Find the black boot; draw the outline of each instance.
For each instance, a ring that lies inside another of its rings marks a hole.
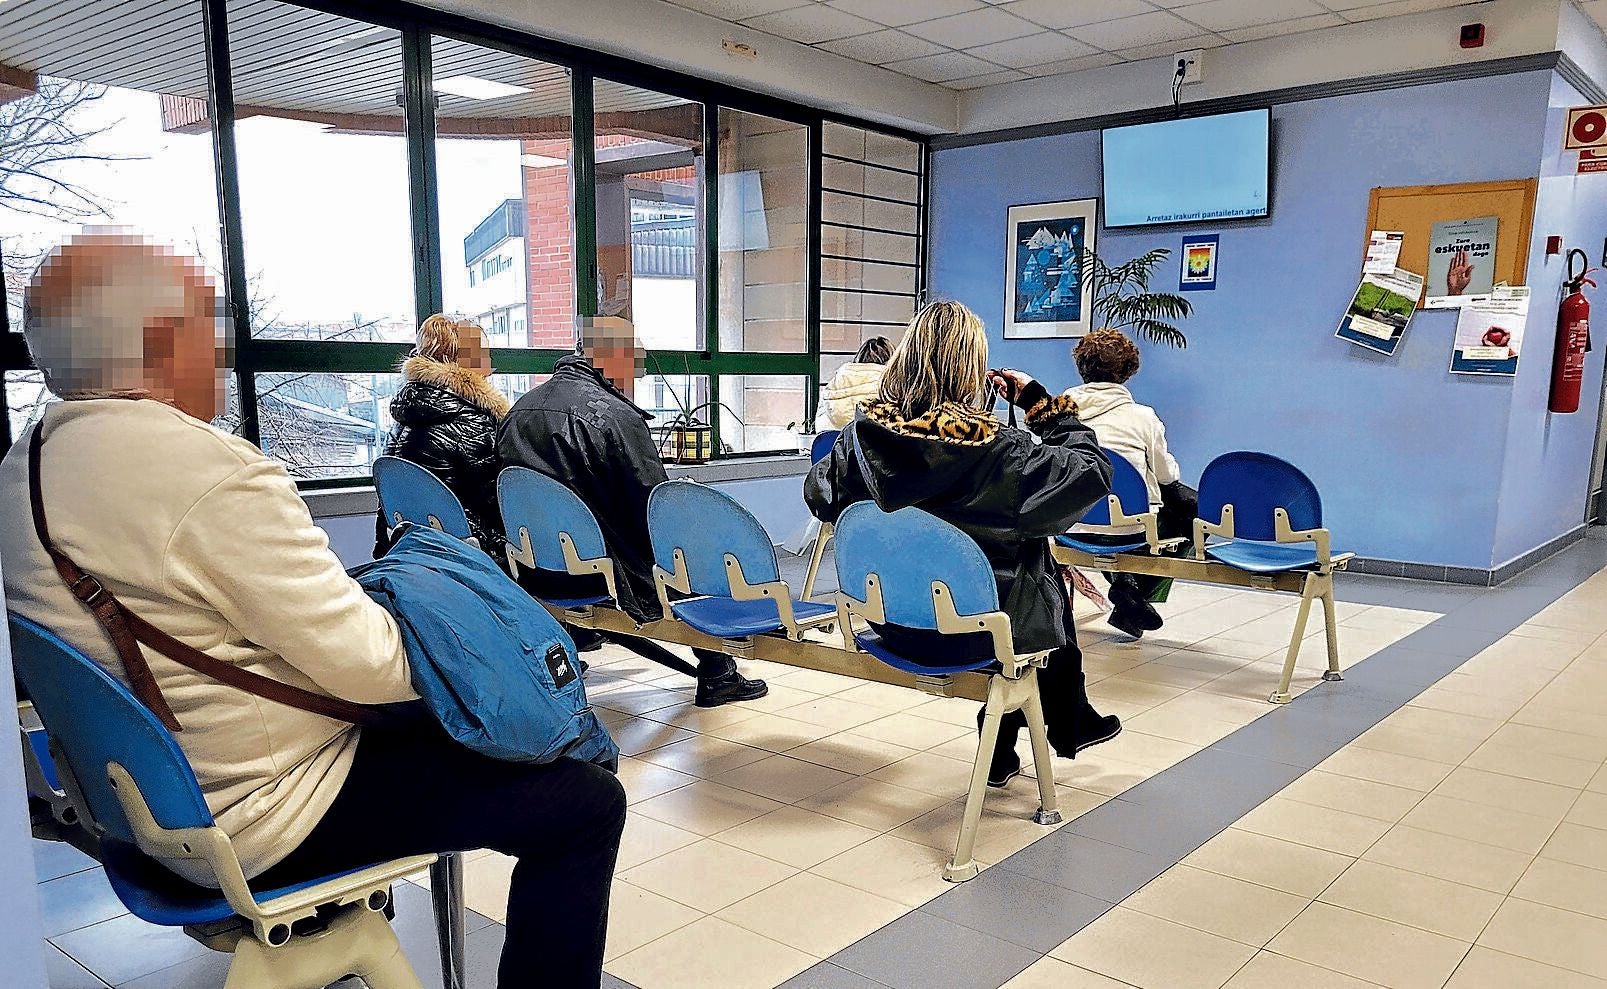
[[[1102,716],[1087,699],[1085,674],[1081,671],[1081,656],[1074,645],[1051,653],[1048,666],[1039,673],[1040,692],[1043,702],[1049,743],[1057,755],[1073,759],[1080,751],[1115,738],[1123,730],[1120,720],[1116,715]],[[1070,668],[1057,668],[1057,660]]]
[[[986,784],[992,788],[1002,788],[1021,773],[1021,760],[1015,749],[1024,719],[1019,712],[1010,712],[1003,717],[992,757]],[[985,709],[978,711],[977,721],[979,734],[985,717]]]
[[[737,670],[733,669],[717,678],[699,679],[695,697],[695,706],[702,708],[718,707],[728,703],[754,700],[768,695],[768,687],[764,680],[743,678]]]
[[[1113,606],[1113,613],[1108,620],[1111,625],[1137,639],[1143,631],[1157,630],[1163,626],[1163,620],[1152,604],[1147,601],[1130,575],[1120,575],[1112,582],[1109,597]]]

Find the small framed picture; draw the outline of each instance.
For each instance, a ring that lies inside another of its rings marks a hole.
[[[1212,290],[1216,289],[1219,234],[1185,237],[1182,243],[1181,256],[1180,287],[1183,291]]]
[[[1006,305],[1003,336],[1008,339],[1080,337],[1091,330],[1091,287],[1083,277],[1086,254],[1095,251],[1096,198],[1043,204],[1013,206],[1008,209],[1005,259]]]

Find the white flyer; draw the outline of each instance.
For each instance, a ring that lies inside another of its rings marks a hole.
[[[1401,249],[1404,232],[1375,230],[1370,233],[1367,251],[1362,270],[1364,274],[1390,274],[1395,270]]]

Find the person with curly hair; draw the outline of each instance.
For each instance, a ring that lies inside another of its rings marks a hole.
[[[1135,343],[1119,330],[1103,329],[1088,333],[1072,352],[1084,384],[1066,392],[1077,404],[1081,421],[1093,429],[1101,446],[1124,457],[1145,480],[1151,509],[1160,511],[1161,538],[1188,537],[1197,500],[1192,490],[1181,482],[1178,465],[1167,447],[1164,425],[1153,408],[1136,402],[1125,384],[1140,370],[1141,354]],[[1111,574],[1111,625],[1133,638],[1162,627],[1162,619],[1150,600],[1162,589],[1164,578],[1145,575]],[[1079,532],[1085,538],[1111,537],[1116,542],[1127,541],[1131,533],[1107,529]]]

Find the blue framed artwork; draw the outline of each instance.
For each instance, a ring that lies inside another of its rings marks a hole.
[[[1217,268],[1219,245],[1219,234],[1184,237],[1180,254],[1180,289],[1184,291],[1196,291],[1215,290],[1217,281]]]
[[[1045,204],[1012,206],[1008,209],[1005,260],[1006,295],[1004,338],[1015,339],[1078,337],[1091,330],[1091,288],[1083,276],[1086,256],[1095,250],[1096,198]]]

